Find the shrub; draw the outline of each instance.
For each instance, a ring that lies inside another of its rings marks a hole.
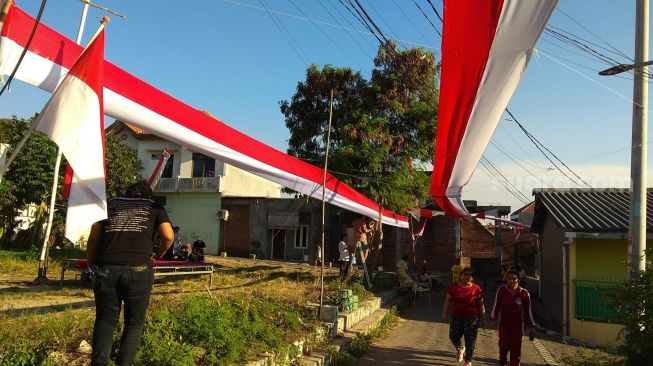
[[[649,300],[653,297],[653,269],[649,266],[646,270],[638,273],[636,277],[615,288],[613,292],[607,296],[608,303],[616,309],[616,315],[611,321],[626,326],[621,335],[624,341],[618,349],[619,353],[626,358],[626,365],[651,365],[650,357],[653,353],[653,302]],[[648,256],[653,255],[653,250],[647,250]]]
[[[189,298],[179,306],[168,309],[161,309],[154,311],[147,321],[143,344],[137,357],[136,365],[225,365],[253,358],[261,353],[271,351],[283,359],[294,350],[287,345],[299,334],[303,326],[300,320],[302,312],[286,304],[276,303],[270,300],[241,297],[218,301],[199,297]]]

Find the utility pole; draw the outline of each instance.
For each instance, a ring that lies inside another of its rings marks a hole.
[[[647,152],[648,94],[648,67],[634,68],[632,135],[631,166],[631,184],[629,226],[629,263],[632,267],[631,277],[637,277],[639,272],[645,270],[646,257],[645,253],[646,247],[647,163]],[[649,23],[649,0],[636,0],[635,64],[643,63],[648,59]]]

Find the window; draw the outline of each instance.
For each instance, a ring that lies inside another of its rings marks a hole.
[[[173,174],[174,154],[171,154],[171,155],[167,161],[162,173],[161,178],[173,178]],[[152,169],[154,170],[158,162],[161,157],[161,154],[151,154],[151,160],[154,168]]]
[[[295,235],[294,248],[297,249],[307,249],[308,247],[308,235],[309,237],[308,225],[299,225],[295,231]]]
[[[192,159],[193,163],[193,168],[192,177],[215,177],[215,159],[200,153],[193,153]]]
[[[159,204],[163,206],[165,206],[167,202],[167,197],[165,196],[154,196],[153,195],[152,200]]]

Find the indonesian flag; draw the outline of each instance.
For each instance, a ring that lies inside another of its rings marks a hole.
[[[429,220],[427,219],[421,223],[420,227],[417,232],[411,232],[412,239],[415,240],[423,235],[425,229],[426,223]]]
[[[273,148],[248,136],[224,123],[144,82],[108,61],[104,61],[104,112],[109,116],[129,123],[179,145],[190,147],[195,151],[215,158],[233,166],[317,199],[322,199],[323,170]],[[36,33],[15,78],[50,92],[54,90],[60,79],[73,64],[81,52],[81,48],[71,40],[41,23],[37,27]],[[16,6],[11,7],[0,35],[0,74],[10,74],[27,42],[35,22],[34,18]],[[326,174],[325,195],[327,203],[373,218],[377,217],[380,208],[377,203],[330,174]],[[408,219],[382,208],[381,222],[398,227],[408,228]]]
[[[104,32],[104,23],[56,89],[35,122],[37,125],[36,129],[48,135],[60,148],[73,172],[68,201],[65,235],[68,239],[75,243],[88,231],[93,223],[107,218],[104,154],[103,96]]]
[[[558,0],[444,0],[444,12],[441,71],[441,86],[434,166],[430,191],[437,204],[448,214],[455,217],[470,217],[461,197],[462,189],[469,181],[512,95],[525,72],[535,45]]]
[[[163,172],[167,162],[171,155],[171,151],[165,147],[163,153],[158,161],[152,174],[146,183],[153,189],[160,178]]]

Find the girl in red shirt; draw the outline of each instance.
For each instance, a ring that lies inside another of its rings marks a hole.
[[[491,316],[492,321],[499,320],[499,333],[500,365],[504,366],[507,365],[507,356],[510,352],[510,366],[520,366],[521,346],[522,338],[525,333],[526,328],[532,329],[535,325],[531,310],[531,305],[529,292],[525,289],[519,286],[519,274],[517,270],[512,269],[507,272],[506,279],[506,285],[501,286],[497,292]]]
[[[458,362],[465,361],[464,366],[471,366],[479,325],[485,320],[485,308],[484,308],[482,291],[480,287],[472,282],[474,272],[472,268],[466,267],[461,274],[460,280],[451,284],[448,289],[443,308],[442,319],[446,321],[449,314],[449,304],[452,303],[452,308],[450,326],[449,337],[456,349],[456,357]],[[462,346],[461,339],[464,335],[465,346]]]

